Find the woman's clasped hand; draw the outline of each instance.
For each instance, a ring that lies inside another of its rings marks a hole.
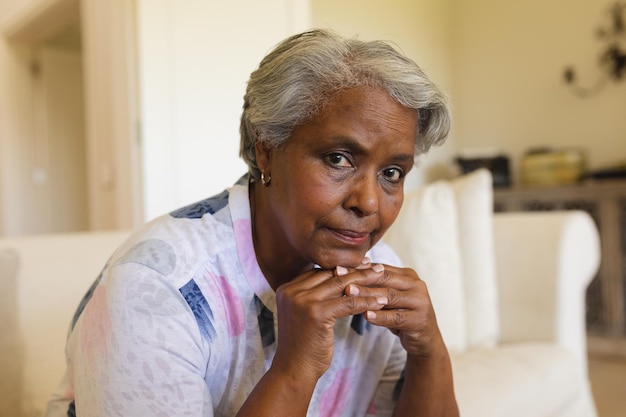
[[[327,370],[331,363],[334,343],[333,332],[336,320],[353,315],[363,314],[366,320],[374,325],[385,327],[400,337],[402,345],[409,355],[426,356],[433,350],[432,341],[439,337],[433,309],[424,283],[412,269],[395,267],[379,264],[371,264],[367,259],[363,264],[353,268],[338,266],[333,271],[313,269],[280,287],[277,292],[277,300],[280,326],[277,356],[286,358],[282,367],[293,370],[294,375],[312,375],[318,378]]]

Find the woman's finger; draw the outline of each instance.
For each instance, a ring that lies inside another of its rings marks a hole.
[[[351,285],[359,285],[363,286],[380,285],[384,280],[384,267],[378,263],[369,268],[356,269],[354,268],[350,269],[339,266],[332,271],[326,270],[306,274],[281,286],[279,290],[291,297],[306,291],[306,297],[318,300],[323,300],[341,297],[346,295],[346,288]]]

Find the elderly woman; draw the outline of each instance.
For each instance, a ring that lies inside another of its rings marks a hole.
[[[403,183],[417,156],[445,139],[450,123],[445,97],[417,66],[386,43],[344,39],[330,32],[317,30],[283,40],[263,61],[249,79],[241,122],[241,154],[250,172],[231,188],[218,195],[158,218],[137,232],[114,254],[76,313],[67,346],[68,370],[48,409],[48,416],[338,416],[458,416],[450,363],[425,285],[413,270],[400,268],[398,258],[379,240],[394,221],[403,202]]]

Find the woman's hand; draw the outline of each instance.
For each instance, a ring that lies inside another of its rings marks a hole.
[[[402,391],[394,412],[393,417],[416,416],[435,416],[458,417],[459,412],[454,394],[452,372],[449,355],[437,324],[433,307],[425,284],[412,269],[400,268],[385,265],[384,277],[377,284],[366,286],[351,284],[345,289],[348,296],[371,297],[385,297],[388,302],[382,310],[371,310],[366,313],[367,320],[373,324],[386,327],[399,336],[402,345],[408,354],[405,372],[405,379]]]
[[[333,271],[314,269],[277,288],[278,328],[278,341],[276,353],[272,367],[293,377],[319,379],[331,364],[334,344],[334,326],[337,319],[361,313],[379,311],[388,304],[388,299],[384,290],[364,291],[360,294],[352,294],[348,296],[348,288],[367,288],[371,286],[380,285],[386,280],[383,265],[371,265],[366,258],[363,265],[358,268],[349,270],[340,266]]]
[[[405,384],[393,416],[458,416],[452,383],[451,369],[447,352],[439,331],[426,287],[413,270],[373,264],[366,259],[360,267],[352,268],[337,267],[333,271],[314,269],[277,288],[278,328],[278,345],[271,368],[264,376],[241,409],[239,415],[260,415],[259,410],[271,410],[276,416],[275,404],[282,404],[280,415],[305,415],[317,381],[328,369],[332,361],[334,344],[334,327],[337,319],[363,313],[372,324],[386,327],[399,336],[402,344],[408,353]]]
[[[237,416],[305,416],[318,379],[327,371],[332,361],[334,344],[334,326],[337,319],[370,311],[379,311],[387,304],[387,299],[380,295],[365,295],[346,296],[346,288],[356,285],[363,286],[375,285],[384,279],[384,268],[380,265],[371,265],[367,259],[362,266],[349,272],[346,268],[338,267],[334,270],[325,270],[313,269],[278,287],[276,294],[278,313],[278,336],[277,349],[270,369],[266,372],[239,411]]]
[[[409,355],[409,358],[425,358],[445,348],[442,337],[437,324],[434,311],[426,285],[418,276],[414,270],[407,268],[401,268],[385,265],[383,278],[380,282],[373,286],[349,285],[346,294],[350,296],[373,297],[384,297],[389,301],[382,311],[367,311],[366,316],[367,320],[373,324],[389,328],[392,332],[400,337],[402,345]]]

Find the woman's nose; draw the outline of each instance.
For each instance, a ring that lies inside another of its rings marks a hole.
[[[349,194],[347,201],[347,208],[355,212],[360,216],[368,216],[377,213],[379,208],[379,191],[378,179],[376,175],[364,175],[353,181],[350,187]]]

